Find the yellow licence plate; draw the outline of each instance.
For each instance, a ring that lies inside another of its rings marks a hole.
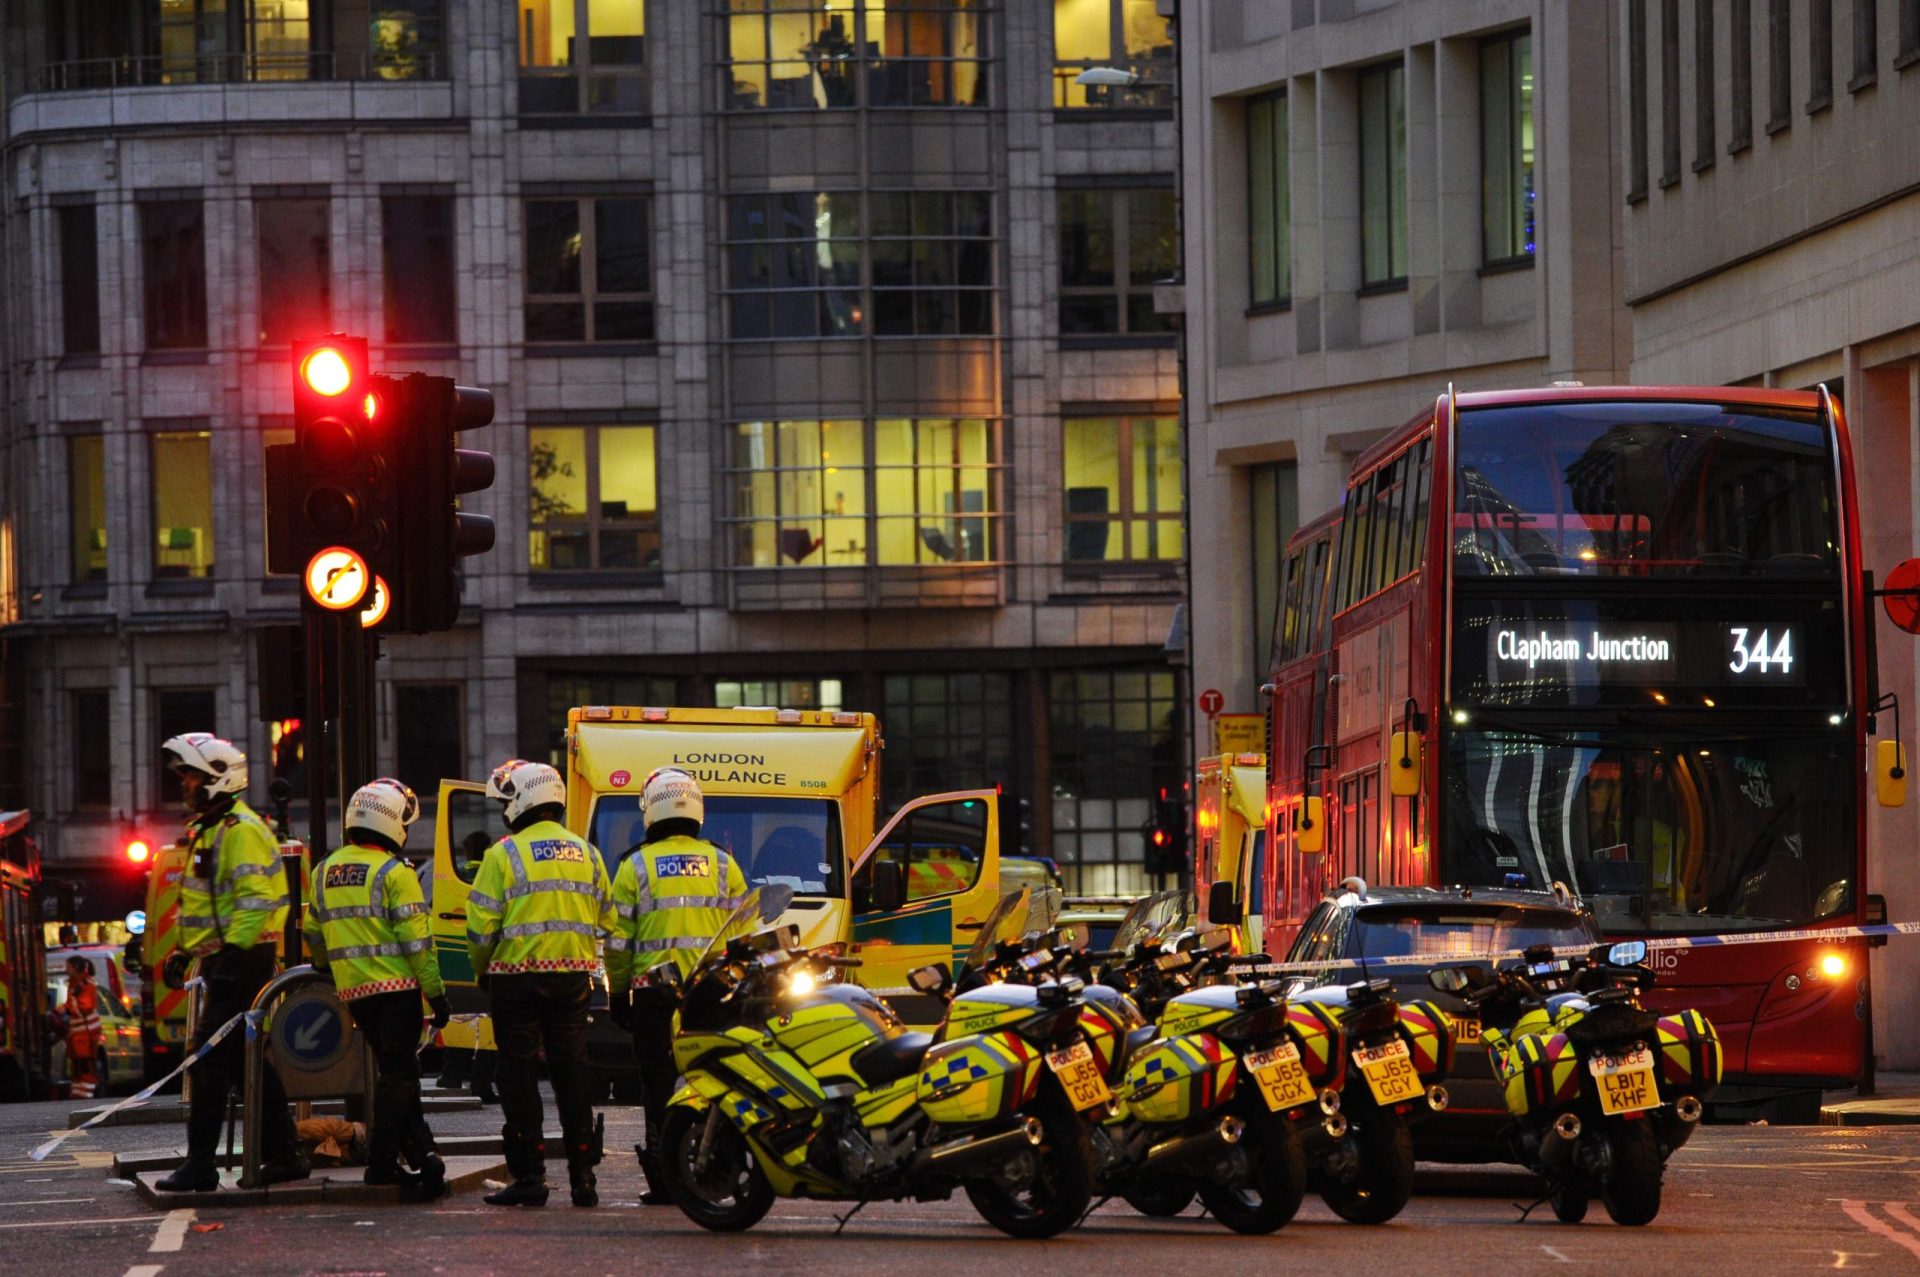
[[[1298,1047],[1291,1043],[1285,1043],[1271,1050],[1251,1052],[1242,1061],[1259,1088],[1265,1102],[1271,1111],[1284,1111],[1312,1102],[1315,1098],[1315,1093],[1302,1063]]]
[[[1047,1065],[1060,1081],[1076,1110],[1082,1111],[1110,1102],[1111,1095],[1090,1046],[1083,1041],[1064,1050],[1046,1053]]]
[[[1478,1017],[1466,1016],[1450,1016],[1455,1035],[1456,1045],[1476,1045],[1482,1042],[1482,1033],[1481,1022]]]
[[[1360,1047],[1353,1052],[1353,1060],[1360,1068],[1377,1103],[1383,1106],[1395,1105],[1418,1098],[1423,1091],[1406,1043],[1396,1040],[1379,1047]]]
[[[1623,1056],[1596,1055],[1589,1062],[1589,1067],[1599,1086],[1603,1113],[1609,1115],[1637,1112],[1658,1107],[1660,1103],[1651,1050],[1642,1047]]]

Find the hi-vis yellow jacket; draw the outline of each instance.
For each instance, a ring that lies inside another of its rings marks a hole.
[[[625,858],[614,877],[613,898],[618,918],[607,942],[606,965],[610,990],[619,990],[639,982],[648,970],[663,960],[671,960],[683,976],[689,972],[704,949],[748,892],[744,876],[732,858],[710,842],[681,835],[642,845]]]
[[[603,864],[595,848],[556,822],[542,821],[495,843],[486,852],[468,895],[468,944],[475,972],[496,975],[594,970],[598,964],[599,939],[616,924],[610,884]]]
[[[338,995],[344,1000],[417,989],[428,999],[444,994],[422,891],[412,868],[384,849],[350,845],[331,854],[314,874],[313,898],[305,923],[308,950],[315,968],[332,971]]]
[[[189,826],[189,860],[182,877],[180,900],[181,947],[193,955],[207,954],[227,945],[248,950],[259,943],[277,944],[283,932],[290,904],[277,841],[266,824],[244,801],[235,801],[227,811],[196,818]]]

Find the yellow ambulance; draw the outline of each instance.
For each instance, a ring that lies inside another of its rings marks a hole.
[[[1224,922],[1208,902],[1215,883],[1226,884],[1220,894],[1230,893],[1232,922],[1239,934],[1240,953],[1256,952],[1263,944],[1266,841],[1266,759],[1262,753],[1239,753],[1208,757],[1198,761],[1194,786],[1195,890],[1211,921]]]
[[[878,809],[882,736],[872,714],[765,708],[708,709],[590,706],[570,710],[566,742],[568,825],[600,849],[610,876],[644,835],[640,794],[649,773],[662,766],[680,767],[699,779],[705,798],[704,836],[736,858],[750,886],[786,885],[796,893],[783,922],[796,925],[806,946],[842,942],[865,964],[852,973],[866,986],[893,992],[908,992],[907,974],[919,965],[952,961],[966,950],[1000,894],[1000,823],[996,790],[959,791],[917,798],[882,823]],[[465,941],[466,896],[484,850],[504,833],[498,808],[477,782],[443,782],[435,847],[434,928],[442,973],[455,989],[474,983]]]

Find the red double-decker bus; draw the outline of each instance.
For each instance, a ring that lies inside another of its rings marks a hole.
[[[1316,902],[1348,874],[1383,884],[1571,887],[1613,937],[1709,936],[1855,924],[1869,911],[1865,832],[1876,699],[1852,460],[1842,412],[1826,391],[1572,387],[1445,396],[1369,450],[1353,467],[1341,508],[1300,529],[1288,546],[1273,660],[1269,765],[1269,859],[1252,911],[1265,914],[1267,951],[1281,955]],[[1700,1007],[1717,1025],[1726,1050],[1725,1106],[1766,1103],[1777,1116],[1807,1119],[1821,1089],[1854,1083],[1868,1066],[1863,941],[1659,949],[1656,1004]]]

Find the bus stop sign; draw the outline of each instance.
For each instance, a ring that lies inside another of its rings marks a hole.
[[[1896,626],[1910,633],[1920,634],[1920,559],[1907,559],[1889,573],[1880,591],[1887,614]]]

